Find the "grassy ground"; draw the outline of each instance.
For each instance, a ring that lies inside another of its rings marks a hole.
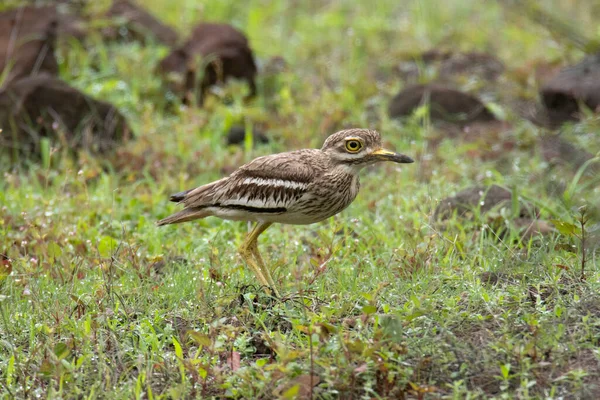
[[[60,49],[61,77],[92,96],[116,103],[127,116],[138,136],[112,157],[102,160],[83,155],[75,161],[56,151],[48,164],[15,171],[5,164],[0,186],[0,250],[11,259],[0,261],[0,398],[187,398],[191,397],[282,398],[575,398],[600,398],[600,274],[597,254],[588,253],[585,280],[581,280],[581,242],[567,231],[524,242],[500,237],[485,227],[485,219],[453,220],[443,229],[430,220],[438,201],[469,185],[494,183],[512,187],[541,207],[541,218],[575,223],[580,205],[588,206],[590,232],[597,228],[599,184],[567,168],[550,169],[531,145],[542,131],[517,117],[503,101],[513,90],[532,95],[536,91],[528,79],[516,90],[513,83],[537,60],[572,62],[583,54],[524,17],[493,2],[450,0],[343,2],[223,1],[146,0],[145,5],[184,35],[199,20],[228,21],[246,32],[262,65],[272,56],[281,56],[290,64],[284,73],[259,79],[264,95],[245,106],[241,100],[246,89],[242,83],[226,88],[235,100],[229,106],[211,99],[204,109],[169,107],[152,68],[169,50],[158,45],[122,44],[63,44]],[[350,208],[329,221],[305,227],[274,226],[261,236],[261,246],[286,301],[274,301],[263,294],[235,251],[247,229],[244,224],[214,219],[159,229],[153,223],[177,209],[167,202],[168,194],[212,181],[255,156],[304,147],[319,147],[328,134],[346,125],[378,128],[389,146],[420,160],[408,166],[384,165],[363,172],[361,194]],[[505,62],[509,70],[494,88],[472,79],[461,82],[463,89],[481,92],[514,127],[511,133],[520,145],[499,160],[478,157],[474,147],[446,140],[433,150],[427,143],[435,128],[410,120],[401,124],[386,117],[387,101],[404,85],[394,71],[403,56],[435,48],[490,51]],[[598,7],[588,1],[548,0],[540,3],[576,24],[586,34],[597,38]],[[234,123],[264,123],[273,139],[270,145],[226,148],[222,134]],[[581,124],[565,129],[564,136],[596,154],[600,120],[591,116]],[[564,187],[559,193],[547,190],[549,183]]]

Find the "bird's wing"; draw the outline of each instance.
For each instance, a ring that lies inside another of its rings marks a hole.
[[[321,150],[305,149],[307,150],[301,150],[259,157],[244,165],[234,172],[231,176],[232,178],[236,177],[253,178],[269,180],[280,180],[301,183],[309,183],[313,181],[318,170],[323,157]]]
[[[228,178],[221,178],[223,179],[183,192],[171,196],[172,201],[177,201],[184,204],[186,208],[203,207],[209,206],[214,203],[214,199],[227,183]]]
[[[306,193],[313,181],[321,174],[324,167],[321,162],[322,153],[318,150],[301,150],[291,152],[260,157],[241,167],[229,177],[227,183],[214,199],[223,206],[242,206],[247,208],[272,210],[279,209],[286,209]]]
[[[325,167],[321,161],[322,153],[318,150],[300,150],[291,152],[265,156],[257,158],[241,167],[228,177],[222,179],[186,192],[179,193],[170,197],[175,201],[183,203],[186,208],[200,208],[214,206],[235,206],[258,211],[265,209],[270,212],[277,209],[282,211],[302,197],[316,177],[320,175]]]

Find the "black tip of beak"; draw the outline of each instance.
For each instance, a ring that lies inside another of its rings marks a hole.
[[[395,161],[399,163],[414,163],[414,160],[410,157],[402,154],[398,154],[395,158],[397,159],[393,161]]]

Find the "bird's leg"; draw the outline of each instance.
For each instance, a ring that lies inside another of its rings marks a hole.
[[[261,268],[253,258],[254,254],[253,247],[257,246],[256,242],[258,235],[264,231],[271,223],[264,224],[259,222],[250,233],[246,238],[239,250],[242,257],[254,272],[261,283],[262,284],[267,287],[270,287],[277,296],[277,291],[269,282],[266,278]]]
[[[249,246],[252,253],[255,259],[259,265],[262,270],[264,275],[268,281],[275,294],[275,295],[279,297],[276,287],[275,283],[271,275],[270,270],[265,264],[260,253],[258,248],[258,244],[257,240],[259,235],[273,224],[270,222],[262,222],[258,223],[254,230],[256,232],[255,237],[256,239]]]
[[[250,235],[248,235],[239,249],[240,254],[248,266],[251,268],[262,285],[270,286],[268,282],[264,276],[260,267],[258,266],[253,258],[253,254],[250,248],[251,244],[250,242],[251,238]]]

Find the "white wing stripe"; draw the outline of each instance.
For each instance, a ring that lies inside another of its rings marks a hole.
[[[247,178],[241,183],[246,184],[254,184],[260,186],[265,186],[282,187],[292,189],[305,189],[308,187],[308,183],[285,180],[277,179],[248,178]]]
[[[264,199],[257,199],[249,200],[245,196],[244,198],[229,200],[223,202],[222,205],[238,205],[251,207],[264,208],[269,208],[286,207],[286,203],[282,201],[274,201],[271,199],[266,199],[267,201],[262,200]]]

